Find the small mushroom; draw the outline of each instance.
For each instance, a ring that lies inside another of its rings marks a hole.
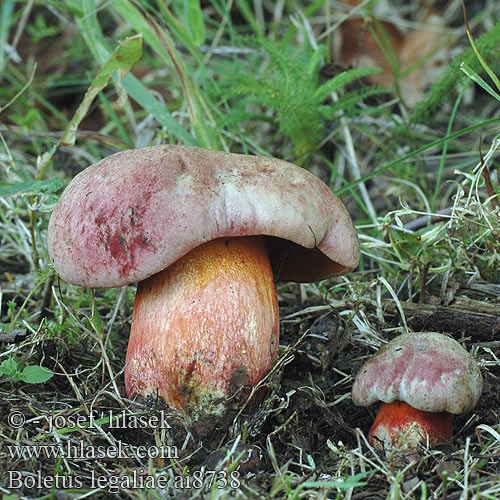
[[[361,367],[355,379],[352,390],[352,399],[355,404],[361,406],[369,406],[379,401],[382,402],[375,421],[369,432],[370,444],[379,449],[407,448],[414,449],[421,443],[428,442],[430,446],[450,442],[452,437],[452,421],[451,414],[460,414],[470,411],[477,403],[481,394],[483,382],[479,366],[473,358],[456,340],[439,333],[428,332],[404,334],[394,339],[384,346]]]
[[[89,167],[75,177],[63,193],[50,219],[47,238],[49,254],[57,272],[66,282],[89,287],[118,287],[138,282],[125,369],[127,395],[157,395],[182,412],[200,433],[209,433],[228,408],[242,399],[269,371],[275,358],[279,340],[279,314],[274,280],[315,281],[342,274],[354,268],[359,260],[359,245],[355,228],[343,204],[325,184],[308,171],[281,160],[220,152],[185,146],[158,146],[118,153]]]

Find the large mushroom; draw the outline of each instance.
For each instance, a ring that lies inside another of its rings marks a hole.
[[[360,406],[369,406],[377,402],[382,402],[375,421],[369,432],[369,440],[375,448],[389,450],[397,448],[415,449],[419,443],[428,443],[430,446],[450,442],[452,437],[452,414],[468,413],[477,403],[482,391],[482,378],[479,366],[474,359],[457,341],[443,334],[431,332],[405,334],[397,337],[385,345],[361,367],[355,379],[352,390],[352,398],[354,403]]]
[[[359,245],[355,228],[343,204],[323,182],[307,171],[281,160],[220,152],[185,146],[158,146],[117,153],[89,167],[76,176],[63,193],[51,216],[48,231],[48,251],[57,272],[67,282],[92,288],[118,287],[138,282],[125,369],[127,395],[159,395],[169,404],[184,413],[200,433],[209,432],[228,407],[228,400],[242,387],[254,387],[272,366],[279,340],[279,316],[274,279],[303,282],[314,281],[340,275],[355,268],[359,257]]]

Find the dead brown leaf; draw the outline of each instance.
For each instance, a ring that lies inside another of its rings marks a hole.
[[[405,104],[411,107],[422,99],[430,84],[437,80],[450,58],[450,49],[453,42],[452,31],[446,26],[445,21],[438,13],[429,8],[426,11],[418,29],[405,33],[395,24],[370,18],[349,18],[340,27],[334,50],[337,58],[344,67],[380,67],[383,71],[367,78],[371,83],[383,86],[398,93]]]

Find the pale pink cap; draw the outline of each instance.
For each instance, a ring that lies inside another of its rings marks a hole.
[[[471,355],[455,340],[443,334],[432,332],[405,334],[397,337],[384,346],[362,366],[355,379],[352,390],[352,398],[354,403],[360,406],[369,406],[379,401],[390,403],[397,400],[405,402],[419,410],[436,413],[444,411],[455,414],[461,414],[471,410],[477,403],[481,394],[483,382],[479,366]]]
[[[219,237],[265,235],[277,280],[314,281],[342,274],[356,267],[359,257],[359,244],[355,228],[343,204],[322,181],[306,170],[282,160],[221,152],[192,147],[166,145],[126,151],[115,154],[89,167],[77,175],[64,191],[51,216],[48,229],[48,251],[56,270],[63,279],[71,283],[91,287],[116,287],[140,281],[164,269],[197,246]]]

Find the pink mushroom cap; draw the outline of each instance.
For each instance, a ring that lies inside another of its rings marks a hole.
[[[394,339],[384,346],[361,367],[355,379],[352,390],[352,398],[354,403],[360,406],[369,406],[379,401],[390,403],[397,400],[405,402],[419,410],[436,413],[445,411],[454,414],[460,414],[471,410],[477,403],[481,394],[483,382],[479,366],[470,354],[455,340],[443,334],[432,332],[404,334]]]
[[[74,178],[63,193],[50,218],[47,239],[49,254],[58,273],[66,282],[91,287],[117,287],[140,281],[166,268],[194,248],[206,242],[220,237],[266,235],[269,253],[277,279],[296,281],[315,281],[342,274],[356,267],[359,257],[359,244],[355,228],[343,204],[322,181],[306,170],[282,160],[208,150],[195,147],[166,145],[126,151],[115,154],[85,169]]]

